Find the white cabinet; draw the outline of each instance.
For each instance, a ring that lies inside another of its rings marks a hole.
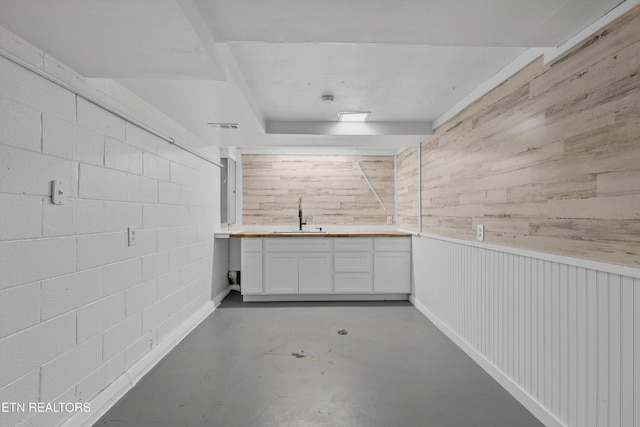
[[[305,253],[298,255],[299,279],[298,293],[321,294],[331,293],[333,289],[333,279],[332,258],[331,253]]]
[[[298,282],[299,278],[298,267],[298,253],[285,253],[287,252],[270,253],[266,252],[264,257],[265,261],[265,293],[270,294],[293,294],[298,293]]]
[[[379,293],[408,293],[411,291],[410,286],[410,254],[402,252],[374,253],[374,292]]]
[[[241,288],[243,294],[262,294],[263,268],[262,239],[242,239],[241,245],[242,249],[241,270]]]
[[[359,238],[331,238],[327,237],[299,238],[283,238],[276,237],[264,239],[242,238],[242,265],[241,288],[244,295],[316,295],[333,295],[337,298],[347,295],[385,294],[389,295],[408,294],[411,290],[410,258],[411,240],[405,237]]]
[[[369,238],[341,238],[336,240],[335,244],[334,261],[335,268],[334,287],[336,293],[353,294],[370,294],[373,290],[372,272],[373,270],[373,241]]]
[[[411,263],[410,248],[411,250],[411,243],[410,239],[402,238],[376,238],[374,241],[374,293],[411,293],[411,277],[410,273]]]

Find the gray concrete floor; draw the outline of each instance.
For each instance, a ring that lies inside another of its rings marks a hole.
[[[460,427],[543,426],[535,418],[416,309],[407,302],[345,303],[243,303],[238,293],[232,292],[215,312],[193,331],[98,422],[94,426],[164,426],[265,427],[269,426],[396,427]],[[346,335],[337,334],[342,329],[347,331]]]

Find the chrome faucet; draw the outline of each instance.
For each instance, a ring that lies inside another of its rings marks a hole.
[[[298,213],[299,221],[299,231],[302,231],[302,226],[307,224],[305,223],[307,222],[303,222],[302,211],[302,195],[300,194],[298,195],[299,199]]]

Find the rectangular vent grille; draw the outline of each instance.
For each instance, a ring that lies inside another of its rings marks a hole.
[[[208,123],[209,126],[213,128],[226,129],[238,129],[240,124],[236,123]]]

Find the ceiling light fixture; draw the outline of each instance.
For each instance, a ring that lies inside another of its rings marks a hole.
[[[340,112],[338,116],[338,121],[343,122],[366,122],[370,116],[371,112]]]

